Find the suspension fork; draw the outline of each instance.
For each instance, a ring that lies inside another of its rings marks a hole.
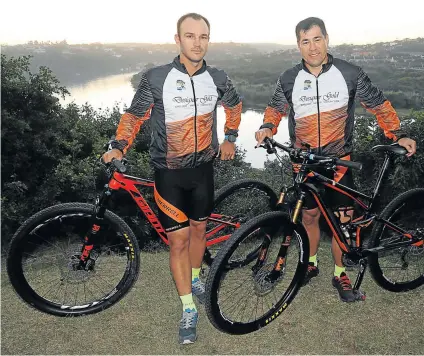
[[[112,194],[111,190],[108,184],[106,184],[103,192],[100,198],[96,198],[95,208],[92,215],[91,222],[91,227],[84,238],[83,245],[81,251],[79,266],[85,268],[90,257],[91,252],[94,246],[96,240],[96,236],[101,230],[106,208]]]
[[[285,234],[282,242],[276,259],[274,263],[274,266],[272,270],[266,278],[268,281],[273,282],[277,280],[284,273],[284,269],[286,261],[287,254],[293,234],[293,229],[291,226]],[[295,208],[291,222],[296,224],[302,208],[304,199],[306,194],[302,191],[301,192]]]
[[[285,234],[285,235],[282,242],[273,268],[266,278],[268,281],[273,282],[280,278],[280,277],[284,272],[285,265],[288,249],[289,248],[292,237],[293,231],[288,232],[290,233]]]
[[[277,256],[272,270],[268,275],[267,278],[270,282],[277,280],[281,276],[284,271],[285,264],[288,250],[293,234],[293,229],[291,226],[285,233]],[[266,238],[262,244],[260,249],[258,258],[255,265],[252,267],[252,271],[256,274],[263,266],[265,263],[269,246],[271,242],[271,235],[266,233]],[[305,195],[306,194],[302,191],[296,205],[291,223],[292,222],[296,223],[299,215],[302,208]],[[284,195],[281,200],[282,204],[284,200]]]
[[[258,256],[257,260],[255,264],[252,268],[253,273],[255,274],[261,269],[264,264],[266,260],[268,249],[271,242],[271,236],[267,233],[265,231],[265,238],[260,247]]]

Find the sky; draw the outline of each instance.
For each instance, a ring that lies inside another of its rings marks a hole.
[[[197,12],[208,18],[211,24],[211,42],[263,42],[293,45],[296,41],[294,31],[296,24],[301,20],[310,16],[320,17],[325,21],[331,44],[337,45],[343,43],[362,44],[408,38],[424,37],[424,0],[404,0],[392,3],[386,0],[321,1],[303,0],[249,0],[215,0],[211,1],[197,0],[186,1],[178,0],[123,0],[115,1],[81,0],[64,1],[38,0],[2,1],[0,27],[0,44],[12,44],[25,43],[32,40],[55,42],[65,40],[70,44],[99,42],[108,43],[130,42],[141,43],[174,43],[173,37],[176,32],[176,23],[179,17],[188,12]]]

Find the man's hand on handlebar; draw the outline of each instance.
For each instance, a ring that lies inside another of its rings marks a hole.
[[[255,138],[257,141],[257,143],[256,148],[260,146],[266,137],[272,138],[273,136],[272,130],[268,128],[264,128],[259,130],[255,133]]]
[[[113,149],[108,151],[103,154],[102,159],[104,163],[109,163],[114,159],[121,161],[123,157],[123,153],[119,150],[117,149]]]

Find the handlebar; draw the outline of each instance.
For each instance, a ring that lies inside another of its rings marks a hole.
[[[111,161],[107,163],[102,160],[104,159],[101,159],[101,162],[105,165],[107,169],[108,175],[112,176],[114,172],[125,173],[127,169],[126,164],[127,160],[124,158],[121,160],[115,159],[117,158],[112,158],[112,161]]]
[[[330,165],[332,164],[346,167],[358,170],[362,170],[362,163],[350,161],[342,160],[336,157],[326,156],[321,156],[313,154],[307,151],[303,150],[299,148],[293,148],[279,143],[273,139],[265,137],[264,141],[265,147],[268,153],[275,153],[275,147],[281,149],[289,154],[292,158],[296,158],[307,159],[316,163],[324,164],[327,163]]]
[[[110,164],[114,169],[114,170],[119,172],[120,173],[125,173],[127,169],[127,168],[124,163],[127,161],[125,161],[123,162],[114,158],[113,158]]]
[[[361,170],[362,168],[362,163],[358,162],[344,160],[336,159],[335,163],[339,166],[343,166],[357,170]]]

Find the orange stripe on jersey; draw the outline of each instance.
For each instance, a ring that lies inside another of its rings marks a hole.
[[[136,136],[139,131],[141,126],[145,121],[149,119],[151,111],[153,104],[152,104],[143,117],[139,117],[135,115],[126,112],[122,116],[117,129],[116,134],[116,140],[123,140],[127,141],[127,146],[125,147],[123,152],[125,153],[132,144]]]
[[[184,156],[194,152],[195,148],[194,120],[195,118],[191,117],[184,120],[173,122],[166,123],[167,147],[167,158],[172,158]]]
[[[344,143],[344,139],[347,117],[346,111],[347,107],[345,105],[344,107],[329,111],[320,113],[320,145],[324,146],[332,142],[338,141],[342,146]],[[295,129],[296,133],[296,147],[300,147],[302,141],[310,144],[312,148],[317,148],[319,143],[318,140],[318,114],[314,114],[312,115],[296,119],[296,125]]]
[[[160,196],[155,187],[154,190],[154,194],[155,200],[158,206],[162,212],[163,212],[172,219],[179,223],[182,223],[188,220],[187,216],[180,210],[168,202]]]
[[[373,108],[369,108],[363,103],[360,104],[370,112],[376,116],[379,126],[383,129],[386,137],[393,140],[397,140],[396,135],[392,131],[400,130],[400,121],[396,112],[389,101],[387,99],[384,103]]]
[[[166,124],[167,140],[167,159],[181,157],[192,153],[196,150],[195,143],[196,143],[194,129],[194,117],[189,117],[191,118],[174,122],[170,122]],[[197,151],[202,151],[212,144],[212,140],[213,112],[207,114],[196,116],[197,142]]]
[[[208,113],[208,114],[197,116],[197,144],[198,148],[197,149],[199,152],[204,150],[212,144],[212,139],[213,113]]]
[[[277,128],[283,116],[283,114],[276,109],[272,107],[268,106],[265,110],[264,115],[264,124],[266,123],[270,123],[274,125],[274,127],[272,130],[274,136],[277,132]]]
[[[327,112],[321,113],[320,119],[321,125],[321,147],[333,142],[338,142],[338,146],[332,149],[337,152],[342,149],[345,143],[345,137],[347,117],[347,107],[343,107],[338,109]]]
[[[228,107],[224,105],[223,105],[226,117],[226,120],[224,128],[224,132],[226,132],[230,130],[238,130],[240,124],[241,118],[242,106],[242,102],[239,102],[236,106],[232,107]]]

